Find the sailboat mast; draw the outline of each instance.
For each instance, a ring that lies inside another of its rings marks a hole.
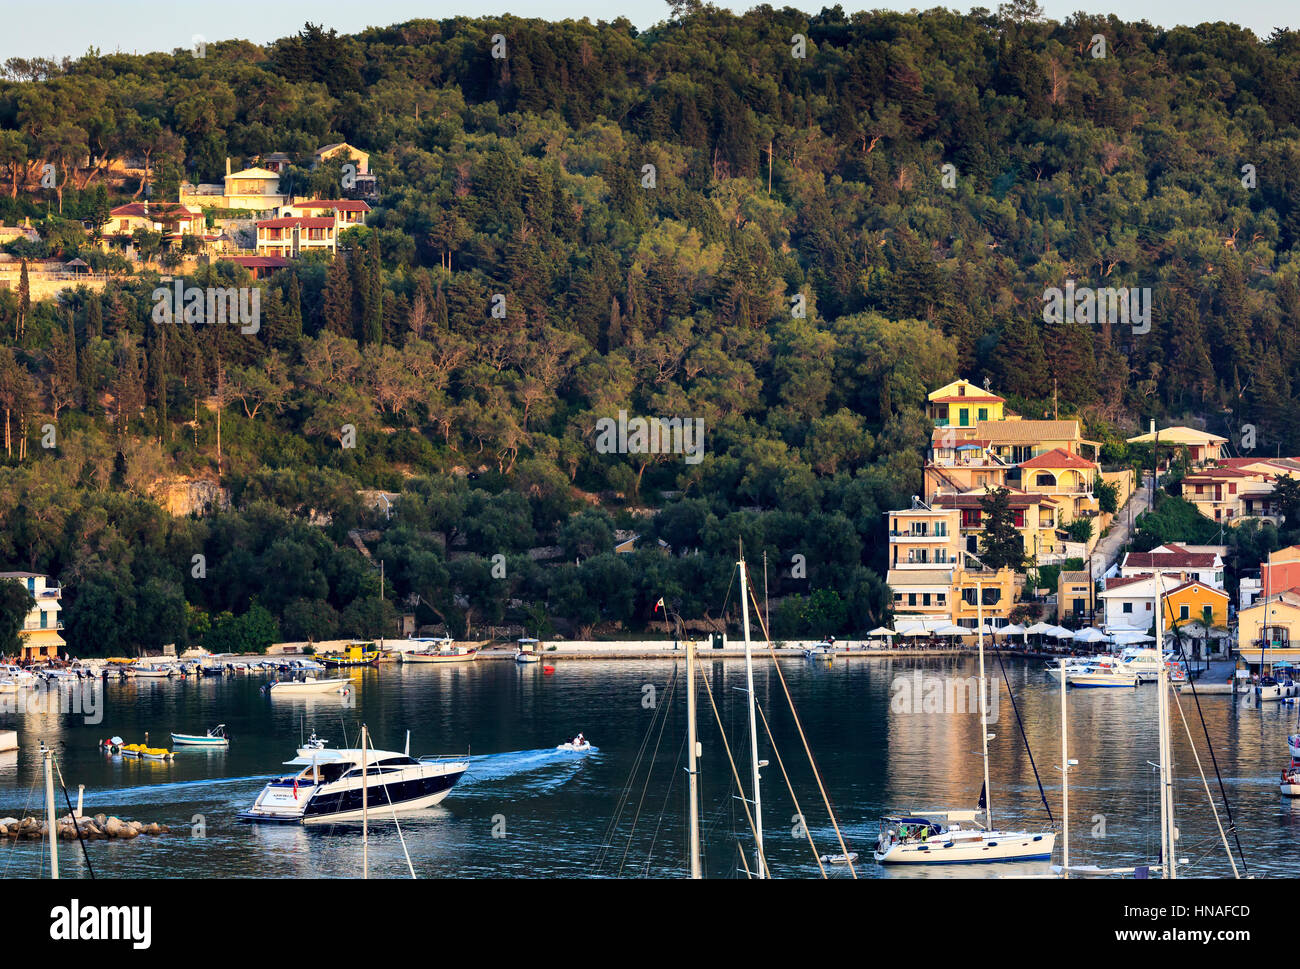
[[[58,836],[55,815],[55,808],[52,763],[53,749],[43,746],[45,786],[50,861],[51,865],[51,877],[54,881],[59,879],[58,849]]]
[[[700,856],[697,763],[698,751],[696,717],[695,650],[693,641],[688,639],[685,644],[686,654],[688,742],[688,761],[690,856],[691,879],[702,879]]]
[[[977,604],[977,632],[979,659],[980,724],[983,764],[986,826],[992,830],[991,807],[991,790],[989,772],[988,743],[988,698],[985,671],[984,643],[982,613],[982,578],[976,577]]]
[[[1069,765],[1067,731],[1067,684],[1066,661],[1063,656],[1060,660],[1061,681],[1061,766],[1063,786],[1062,790],[1063,846],[1062,864],[1064,877],[1069,879],[1069,823],[1068,778]]]
[[[363,722],[361,730],[362,778],[362,810],[363,832],[363,878],[368,878],[368,801],[367,778],[367,748],[368,732],[366,726]]]
[[[756,726],[755,698],[748,600],[747,568],[743,558],[738,563],[740,574],[740,591],[745,648],[750,740],[756,848],[756,860],[757,878],[767,877],[764,862],[758,748],[758,738]]]
[[[1165,878],[1177,878],[1176,869],[1172,804],[1171,746],[1169,737],[1168,674],[1165,664],[1163,646],[1163,572],[1157,569],[1155,573],[1155,626],[1158,667],[1157,679],[1158,689],[1159,770],[1162,862]]]

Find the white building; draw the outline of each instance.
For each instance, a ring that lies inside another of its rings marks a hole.
[[[1224,590],[1224,563],[1217,546],[1203,546],[1204,551],[1197,551],[1185,546],[1170,543],[1143,553],[1128,552],[1121,563],[1120,576],[1126,578],[1158,571],[1166,575],[1181,575],[1185,581],[1199,581],[1220,591]]]
[[[28,663],[56,657],[66,644],[58,632],[64,627],[60,618],[61,606],[61,587],[49,585],[48,576],[29,572],[0,572],[0,578],[21,582],[36,601],[29,612],[19,633],[22,644],[21,662]]]

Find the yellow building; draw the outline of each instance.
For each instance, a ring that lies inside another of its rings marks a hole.
[[[1259,601],[1254,605],[1239,611],[1237,650],[1240,657],[1254,668],[1263,666],[1266,673],[1276,662],[1286,661],[1292,663],[1300,662],[1300,593],[1288,591]]]
[[[6,579],[19,582],[25,586],[35,601],[24,622],[19,634],[22,646],[19,660],[24,663],[37,662],[57,657],[67,644],[58,633],[64,626],[59,617],[61,610],[61,587],[49,587],[47,576],[29,572],[0,572],[0,580]]]
[[[1227,627],[1229,598],[1227,593],[1199,581],[1191,581],[1184,583],[1166,594],[1163,599],[1166,628],[1172,628],[1175,624],[1198,623],[1207,628],[1212,626]]]
[[[1056,530],[1062,520],[1058,511],[1059,499],[1048,495],[1032,494],[1010,488],[1009,503],[1015,526],[1022,536],[1026,557],[1039,558],[1049,555],[1062,554],[1066,551],[1064,540],[1059,537]],[[954,508],[961,512],[960,526],[964,550],[977,554],[984,526],[982,504],[987,492],[982,490],[961,494],[941,494],[934,498],[935,507]]]
[[[1058,499],[1061,513],[1058,525],[1064,525],[1087,514],[1096,514],[1099,504],[1094,492],[1094,483],[1100,467],[1093,462],[1061,448],[1055,448],[1019,464],[1021,490],[1031,493],[1049,495]]]
[[[928,394],[928,415],[937,427],[973,428],[980,421],[1002,421],[1003,415],[1004,399],[963,379],[959,379]]]
[[[952,613],[954,624],[975,628],[982,611],[983,621],[991,626],[1006,624],[994,620],[1007,620],[1014,607],[1015,595],[1015,572],[1007,567],[1000,570],[970,571],[961,568],[953,570],[951,599],[953,604]],[[976,591],[983,591],[983,605],[980,609]]]
[[[1057,588],[1057,602],[1056,617],[1058,624],[1070,617],[1091,623],[1096,609],[1096,600],[1092,575],[1087,571],[1062,571],[1058,573]]]

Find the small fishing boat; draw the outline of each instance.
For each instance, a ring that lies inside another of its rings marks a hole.
[[[536,652],[536,648],[539,644],[538,640],[530,638],[521,638],[518,642],[518,650],[515,656],[515,661],[520,664],[535,663],[540,662],[540,655]]]
[[[209,729],[205,735],[190,735],[171,732],[171,738],[174,745],[181,746],[210,747],[229,747],[229,740],[224,731],[224,724],[219,724],[215,728]]]
[[[817,661],[831,662],[834,658],[834,647],[831,643],[822,641],[804,649],[803,653],[805,658]]]
[[[168,666],[135,666],[129,668],[130,674],[137,678],[167,678],[175,675],[175,670]]]
[[[338,693],[345,693],[349,691],[350,681],[342,678],[318,680],[309,676],[302,680],[284,680],[272,682],[265,688],[271,696],[287,695]]]
[[[399,653],[401,661],[405,663],[462,663],[475,661],[478,656],[478,648],[457,644],[449,638],[432,640],[419,640],[426,644],[420,648]]]
[[[378,665],[379,652],[374,642],[355,642],[347,645],[342,652],[319,654],[319,660],[327,667],[332,669],[341,668],[352,668]]]
[[[839,853],[835,854],[827,854],[821,855],[819,860],[824,864],[841,865],[846,864],[850,864],[857,861],[859,856],[857,852],[850,852],[846,854]]]

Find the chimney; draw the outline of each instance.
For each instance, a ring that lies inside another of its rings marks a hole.
[[[231,160],[228,155],[225,160],[226,176],[230,176],[232,172],[231,165]]]

